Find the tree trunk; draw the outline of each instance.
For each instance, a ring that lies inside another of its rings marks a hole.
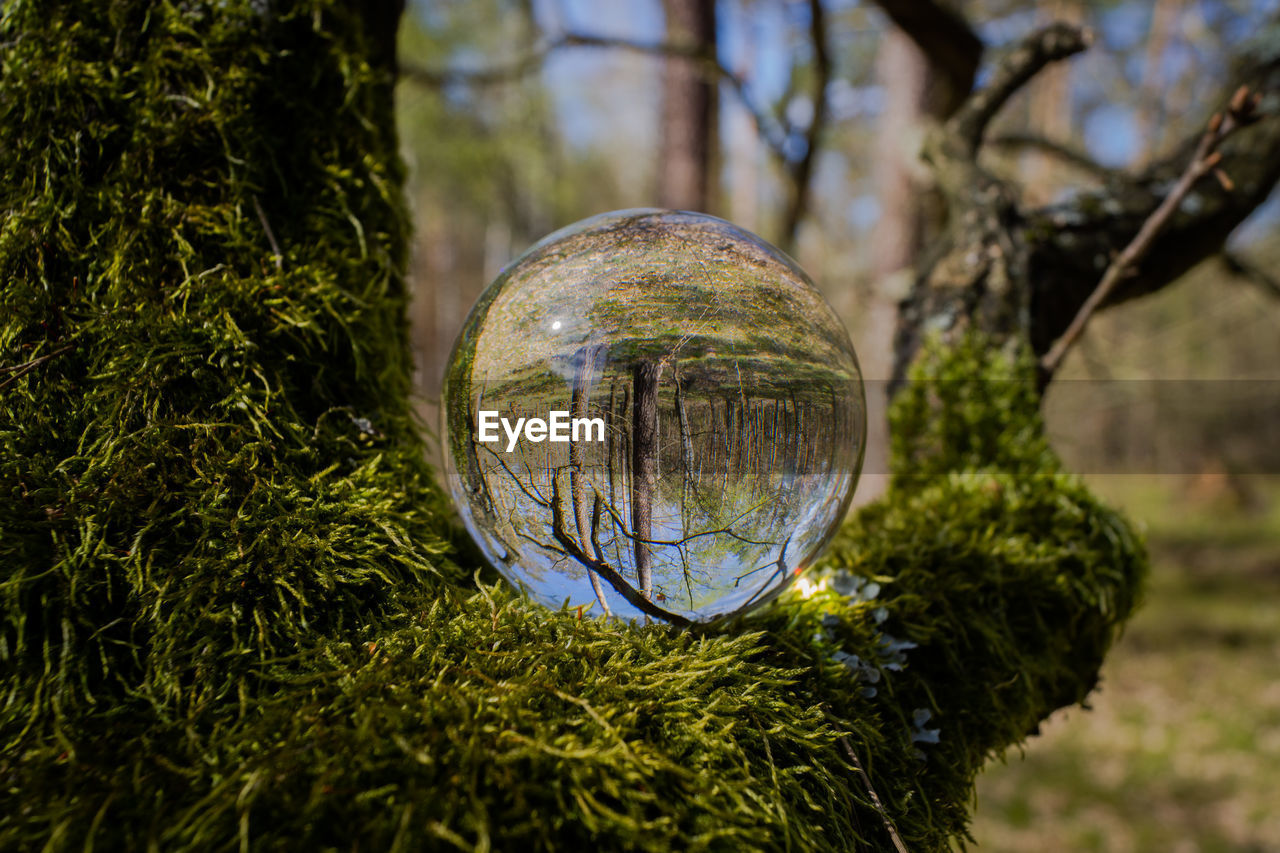
[[[687,57],[666,57],[663,71],[660,159],[658,174],[658,202],[664,207],[707,212],[711,206],[717,87],[716,78],[706,73],[700,60]],[[715,58],[716,53],[716,21],[714,0],[664,0],[663,7],[666,17],[667,41],[672,44],[693,47],[701,57]]]
[[[886,92],[886,108],[877,128],[876,157],[876,189],[880,210],[872,246],[873,284],[857,350],[867,385],[867,424],[865,472],[857,493],[858,504],[867,503],[882,494],[888,483],[888,384],[893,372],[893,338],[898,305],[910,287],[912,269],[919,263],[924,247],[940,233],[946,213],[945,204],[920,157],[920,143],[929,125],[945,119],[956,110],[972,85],[974,64],[951,70],[931,58],[918,41],[898,26],[887,33],[876,58],[876,77]]]
[[[621,419],[617,417],[618,392],[618,384],[616,376],[611,382],[608,415],[606,420],[607,432],[607,476],[609,487],[609,500],[611,508],[618,509],[617,497],[616,466],[616,458],[618,451],[617,431],[620,427]]]
[[[660,366],[653,361],[645,361],[633,367],[633,391],[634,401],[632,435],[632,522],[636,571],[641,593],[648,600],[652,594],[652,576],[651,547],[646,540],[652,539],[652,506],[657,477],[658,458],[657,429],[657,403]]]
[[[584,442],[569,441],[571,498],[579,540],[583,551],[591,554],[592,529],[586,494],[587,476],[585,470]],[[599,345],[580,348],[575,356],[575,373],[571,397],[570,419],[588,418],[590,389],[595,373],[595,363],[602,350]],[[588,567],[587,572],[594,592],[605,613],[610,613],[603,586],[596,572]]]
[[[681,449],[681,527],[684,535],[688,535],[688,496],[693,487],[694,467],[694,450],[685,394],[679,375],[678,368],[674,368],[675,401]]]

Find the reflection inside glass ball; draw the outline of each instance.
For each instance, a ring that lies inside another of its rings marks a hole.
[[[861,375],[845,329],[802,271],[776,248],[725,221],[699,214],[640,209],[596,216],[553,234],[528,250],[485,291],[464,325],[447,370],[445,388],[446,471],[452,495],[468,530],[497,569],[545,605],[632,618],[650,616],[681,624],[740,613],[774,596],[816,557],[847,511],[862,459],[866,422]]]

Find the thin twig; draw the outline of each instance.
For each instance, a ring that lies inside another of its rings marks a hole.
[[[256,195],[252,195],[251,197],[254,208],[266,234],[273,252],[275,265],[277,270],[282,270],[282,253],[265,213]]]
[[[72,345],[66,345],[58,349],[21,364],[5,366],[0,366],[0,373],[19,372],[25,373],[28,370],[70,349]]]
[[[688,627],[693,623],[683,616],[660,607],[648,599],[625,579],[618,571],[605,561],[588,555],[567,533],[565,527],[563,502],[560,492],[558,476],[552,478],[552,533],[564,552],[586,568],[592,569],[607,582],[629,603],[647,615],[652,616],[679,627]]]
[[[828,101],[827,92],[832,74],[832,66],[827,44],[825,17],[821,0],[810,0],[810,34],[814,55],[814,65],[816,78],[813,106],[813,113],[805,138],[805,146],[802,156],[791,169],[793,188],[791,202],[788,208],[784,229],[785,249],[794,250],[800,224],[807,209],[814,164],[816,160],[818,145],[828,117]]]
[[[1098,285],[1088,297],[1066,329],[1040,361],[1040,381],[1044,384],[1053,376],[1066,354],[1081,334],[1094,313],[1106,300],[1120,282],[1134,273],[1151,248],[1158,234],[1167,224],[1183,200],[1197,182],[1207,174],[1214,173],[1224,189],[1231,190],[1230,179],[1217,167],[1221,159],[1220,146],[1232,133],[1256,120],[1260,94],[1251,95],[1247,87],[1241,86],[1232,98],[1225,112],[1214,114],[1183,174],[1158,207],[1145,221],[1133,239],[1108,267]]]
[[[74,344],[68,344],[22,364],[0,367],[0,374],[11,373],[12,375],[0,383],[0,390],[4,389],[35,368],[74,348]]]
[[[763,585],[738,608],[727,615],[727,618],[744,613],[766,594],[771,596],[778,594],[781,590],[769,588],[776,578],[784,578],[791,572],[786,563],[786,551],[791,539],[790,535],[784,541],[778,557],[775,563],[777,570]],[[735,588],[741,580],[755,571],[755,569],[739,577],[735,582]]]
[[[726,535],[746,544],[761,545],[775,545],[777,541],[767,540],[753,540],[736,533],[731,527],[703,531],[688,535],[678,540],[665,540],[641,537],[625,529],[624,521],[612,506],[607,506],[606,510],[621,530],[622,534],[629,540],[649,545],[680,547],[695,539],[708,536]]]
[[[747,81],[714,57],[708,56],[696,45],[684,45],[661,42],[646,42],[574,32],[569,32],[546,41],[523,56],[506,63],[472,69],[431,69],[413,65],[403,65],[399,71],[402,77],[430,87],[439,87],[452,84],[489,85],[510,82],[525,76],[540,68],[553,52],[568,48],[618,49],[650,56],[697,59],[709,74],[726,82],[752,118],[760,135],[776,156],[785,161],[787,129],[751,96]]]
[[[875,808],[880,815],[897,853],[908,853],[907,849],[892,820],[889,815],[856,754],[846,737],[840,736],[838,740],[863,782]]]

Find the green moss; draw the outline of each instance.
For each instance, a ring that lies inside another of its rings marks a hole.
[[[913,850],[943,848],[965,830],[975,773],[990,755],[1018,742],[1052,709],[1087,695],[1104,652],[1133,605],[1145,558],[1127,525],[1060,469],[1045,443],[1026,362],[970,343],[927,355],[894,411],[897,480],[888,497],[850,523],[813,577],[827,588],[785,598],[742,622],[702,635],[581,620],[470,580],[477,566],[458,542],[411,418],[402,275],[407,234],[387,83],[364,61],[359,17],[333,0],[301,0],[264,19],[251,3],[17,2],[0,17],[0,149],[4,158],[0,256],[0,652],[4,689],[0,710],[0,847],[213,849],[248,843],[264,848],[388,848],[811,849],[888,848],[887,818]],[[876,810],[856,757],[885,808]]]
[[[1059,472],[1061,466],[1047,443],[1035,384],[1031,380],[1035,367],[1028,348],[1003,348],[997,351],[993,343],[973,333],[946,350],[937,342],[928,343],[924,357],[918,360],[902,391],[896,395],[890,414],[891,464],[897,483],[927,484],[954,471],[993,468],[1028,474]]]

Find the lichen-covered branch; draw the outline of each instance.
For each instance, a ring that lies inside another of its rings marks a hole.
[[[1007,98],[1048,62],[1071,55],[1087,46],[1086,35],[1065,25],[1054,25],[1013,49],[992,74],[990,84],[971,98],[942,130],[928,137],[925,152],[949,201],[948,229],[921,260],[912,292],[901,305],[895,344],[895,389],[926,338],[935,334],[955,341],[969,329],[979,329],[1003,341],[1028,339],[1036,355],[1044,355],[1085,305],[1113,260],[1131,243],[1195,161],[1202,134],[1189,138],[1173,155],[1138,175],[1110,174],[1099,188],[1078,193],[1068,201],[1031,211],[1019,205],[1017,187],[999,180],[980,166],[977,155],[988,123]],[[1108,289],[1099,309],[1159,290],[1201,260],[1218,253],[1230,232],[1270,194],[1280,174],[1280,40],[1261,38],[1241,56],[1237,71],[1223,85],[1222,104],[1243,84],[1261,95],[1257,120],[1220,144],[1221,159],[1213,164],[1227,179],[1199,182],[1163,218],[1142,259]]]
[[[1042,355],[1063,332],[1094,289],[1113,257],[1134,239],[1194,160],[1201,136],[1198,132],[1177,148],[1175,153],[1139,174],[1114,180],[1064,203],[1025,212],[1020,228],[1028,246],[1027,267],[1032,306],[1031,340],[1036,351]],[[1269,197],[1280,178],[1280,48],[1280,39],[1261,40],[1242,56],[1235,74],[1225,82],[1213,108],[1225,103],[1242,84],[1262,96],[1257,120],[1221,145],[1222,158],[1215,166],[1229,177],[1230,188],[1217,181],[1201,181],[1181,202],[1155,237],[1142,264],[1121,280],[1101,307],[1116,305],[1160,290],[1197,264],[1219,252],[1232,231]],[[1280,29],[1278,20],[1270,31]]]
[[[1214,114],[1183,174],[1144,223],[1132,240],[1108,267],[1097,287],[1084,302],[1066,329],[1040,360],[1039,367],[1043,379],[1051,378],[1067,352],[1081,334],[1094,313],[1108,298],[1123,278],[1133,274],[1150,251],[1154,241],[1183,200],[1200,179],[1212,172],[1223,189],[1229,192],[1234,189],[1234,184],[1219,165],[1222,158],[1219,148],[1232,134],[1256,120],[1256,110],[1261,97],[1256,93],[1250,93],[1247,87],[1241,87],[1233,96],[1225,112]]]

